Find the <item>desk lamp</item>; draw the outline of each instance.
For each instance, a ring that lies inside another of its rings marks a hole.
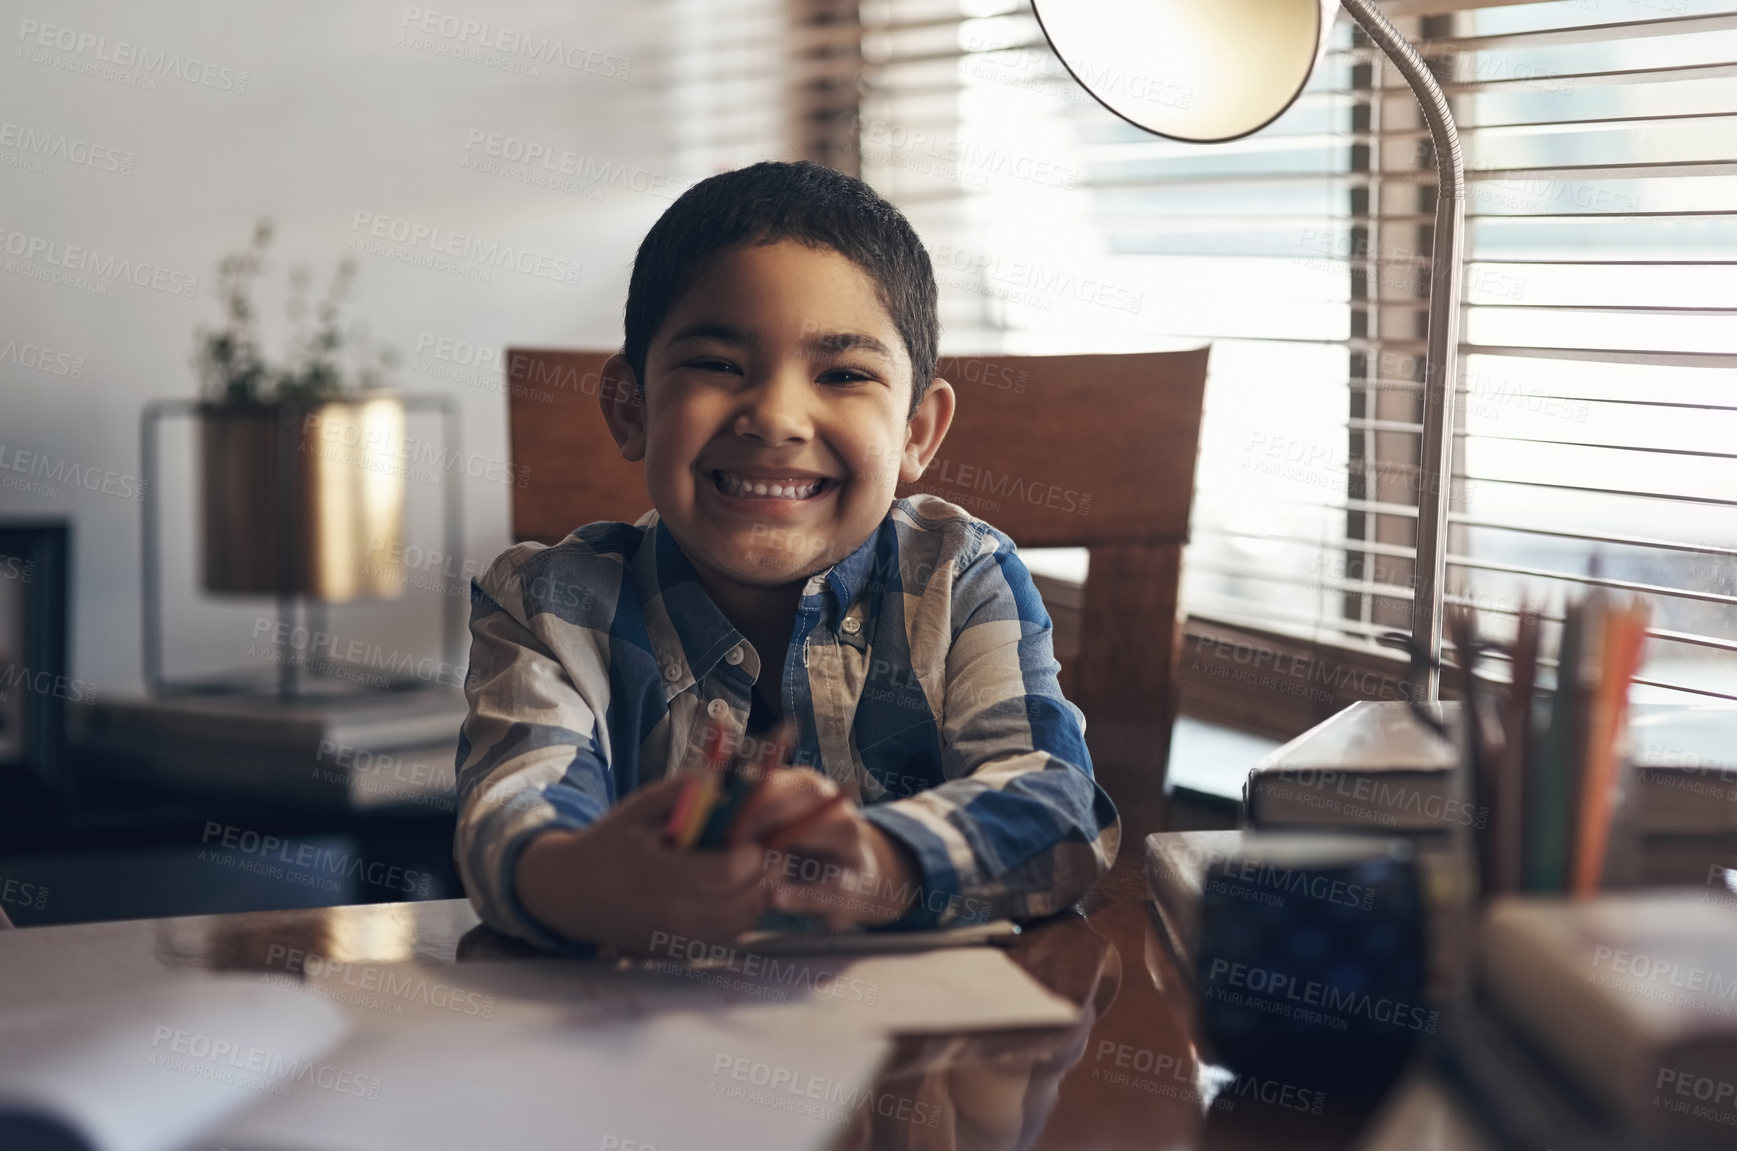
[[[1335,9],[1342,4],[1394,64],[1418,99],[1433,143],[1438,175],[1431,261],[1427,331],[1412,627],[1413,652],[1427,655],[1426,699],[1438,699],[1448,501],[1458,337],[1464,177],[1460,143],[1445,95],[1421,57],[1370,0],[1033,0],[1034,10],[1052,48],[1077,81],[1103,106],[1145,132],[1188,143],[1220,143],[1250,135],[1271,123],[1296,100],[1324,51]],[[1136,97],[1146,86],[1123,83],[1130,77],[1169,84],[1190,94],[1188,100],[1161,104]]]

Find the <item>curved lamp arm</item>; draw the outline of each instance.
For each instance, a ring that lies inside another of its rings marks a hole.
[[[1454,407],[1458,355],[1465,182],[1461,144],[1445,94],[1421,57],[1377,7],[1374,0],[1341,0],[1342,6],[1355,19],[1406,80],[1418,100],[1432,140],[1438,179],[1431,256],[1418,502],[1412,628],[1413,644],[1430,658],[1424,688],[1429,701],[1439,698],[1445,559],[1451,479]]]

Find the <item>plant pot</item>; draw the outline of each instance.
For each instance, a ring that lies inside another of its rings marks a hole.
[[[401,545],[405,494],[406,408],[395,396],[313,404],[202,405],[199,411],[203,588],[214,594],[306,596],[330,602],[398,597],[404,586]]]

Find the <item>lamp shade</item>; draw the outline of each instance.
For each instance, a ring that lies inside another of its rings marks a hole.
[[[1182,141],[1210,144],[1251,134],[1277,118],[1299,95],[1323,52],[1338,0],[1034,0],[1034,9],[1045,34],[1061,61],[1089,93],[1107,108],[1147,132]]]

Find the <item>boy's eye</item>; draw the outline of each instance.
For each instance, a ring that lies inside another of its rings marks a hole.
[[[822,382],[843,385],[847,385],[866,382],[874,378],[867,373],[853,368],[836,368],[823,373],[820,378]]]
[[[738,370],[735,365],[726,360],[715,358],[706,357],[689,361],[688,366],[709,371],[722,371],[729,372]]]

